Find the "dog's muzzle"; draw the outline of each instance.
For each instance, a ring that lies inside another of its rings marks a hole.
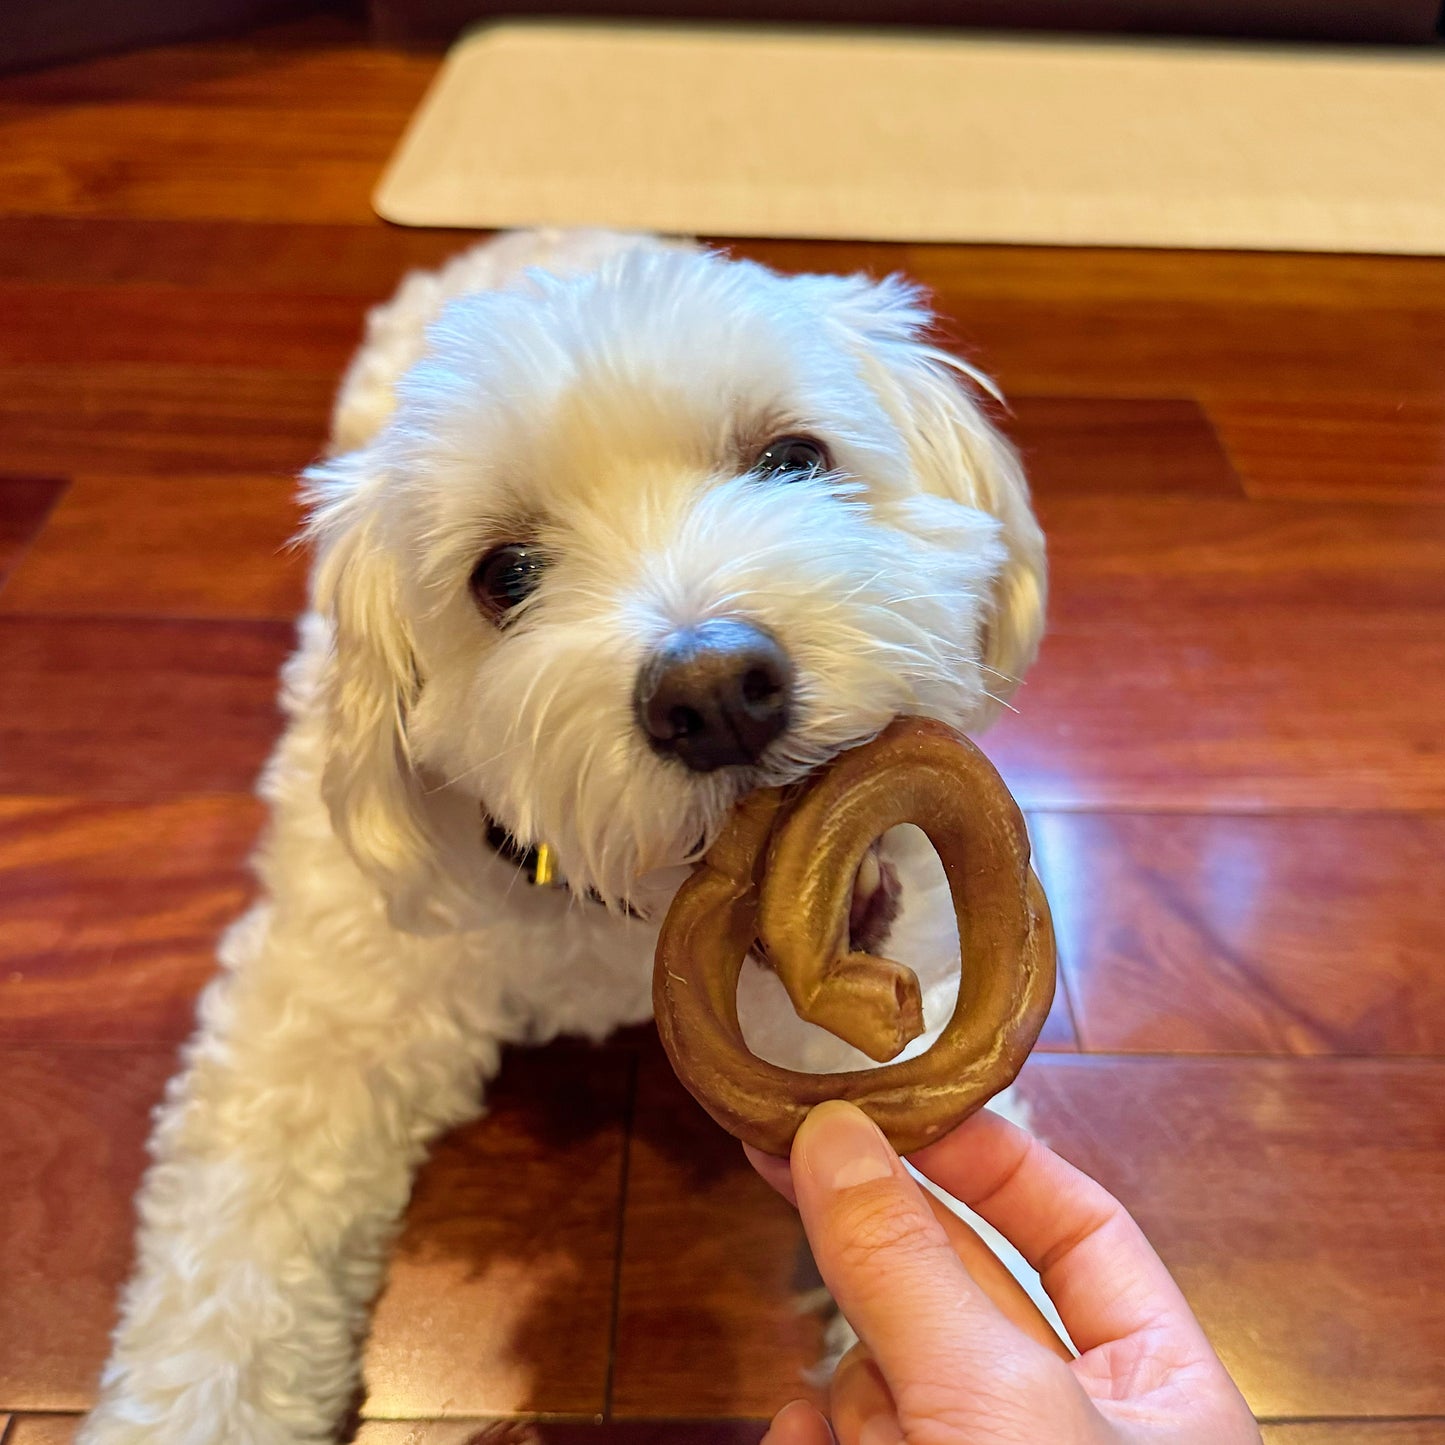
[[[762,629],[741,619],[714,618],[671,634],[641,668],[634,697],[638,719],[655,752],[675,758],[695,773],[755,764],[788,726],[793,684],[792,662],[774,638]]]

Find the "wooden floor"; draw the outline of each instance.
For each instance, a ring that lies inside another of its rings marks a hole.
[[[1003,380],[1055,558],[1053,626],[1037,670],[989,744],[1030,813],[1062,943],[1065,995],[1025,1080],[1043,1134],[1122,1195],[1165,1255],[1268,1431],[1269,1445],[1418,1445],[1445,1440],[1445,729],[1445,261],[750,243],[740,250],[783,268],[906,270],[934,288],[960,345]],[[291,480],[322,440],[329,394],[364,314],[407,267],[446,257],[461,237],[389,230],[370,216],[366,197],[433,64],[364,48],[343,31],[289,30],[238,43],[158,50],[0,81],[0,1076],[0,1419],[13,1412],[4,1445],[60,1445],[91,1398],[129,1245],[146,1118],[174,1064],[217,932],[248,897],[243,861],[260,816],[248,790],[278,728],[273,689],[301,592]],[[569,1044],[508,1059],[491,1118],[445,1143],[420,1180],[367,1350],[364,1445],[461,1445],[493,1418],[542,1414],[547,1442],[755,1441],[760,1417],[803,1390],[819,1327],[792,1303],[811,1278],[796,1222],[677,1087],[644,1030],[599,1051]]]

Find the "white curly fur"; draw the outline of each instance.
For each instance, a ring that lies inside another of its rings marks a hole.
[[[314,600],[283,682],[289,726],[262,780],[272,817],[256,860],[264,900],[227,933],[187,1059],[159,1114],[141,1197],[138,1255],[97,1407],[80,1431],[81,1445],[260,1445],[331,1440],[357,1385],[357,1345],[416,1166],[437,1134],[475,1115],[503,1044],[571,1033],[597,1038],[648,1015],[654,926],[617,905],[659,916],[688,856],[745,789],[798,774],[907,710],[977,730],[1034,655],[1043,618],[1044,549],[1016,458],[973,402],[959,363],[928,346],[923,300],[900,280],[783,275],[684,244],[590,231],[505,235],[404,284],[373,316],[337,402],[332,459],[309,473]],[[794,721],[763,767],[697,775],[652,754],[632,715],[632,685],[641,661],[672,629],[722,614],[764,625],[790,653],[799,679]],[[952,1007],[950,910],[934,856],[904,829],[887,844],[905,880],[896,951],[920,965],[935,1029]],[[791,1015],[774,977],[751,967],[740,1003],[755,1048],[803,1068],[857,1066],[862,1059]],[[516,534],[541,542],[552,561],[541,587],[500,630],[473,605],[467,578],[482,551]],[[551,842],[575,893],[528,888],[479,838],[482,807],[523,840]],[[750,456],[774,434],[803,430],[828,442],[836,471],[815,480],[773,484],[748,476]]]

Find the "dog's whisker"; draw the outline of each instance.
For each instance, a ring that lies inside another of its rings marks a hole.
[[[516,719],[521,720],[526,718],[531,705],[532,699],[545,674],[542,670],[538,668],[533,674],[528,681],[518,701],[514,715]],[[524,745],[524,740],[519,739],[516,745],[519,748]],[[535,732],[531,743],[535,746]]]
[[[880,568],[869,576],[851,585],[837,599],[838,604],[847,604],[855,601],[860,597],[873,590],[884,581],[888,574],[887,569]]]
[[[545,701],[536,707],[530,742],[533,753],[540,747],[542,733],[552,716],[557,699],[566,683],[566,675],[560,675],[554,681],[553,686]],[[530,699],[532,687],[527,692]],[[519,712],[519,716],[526,715]]]
[[[1012,685],[1018,686],[1022,684],[1021,679],[979,661],[975,661],[974,665],[980,670],[988,673]]]
[[[924,592],[914,592],[893,594],[881,599],[884,605],[891,606],[904,605],[917,602],[940,602],[957,603],[960,595],[954,591],[946,591]]]
[[[423,790],[424,796],[430,796],[469,780],[479,773],[491,767],[503,759],[522,751],[526,745],[523,739],[506,745],[454,775],[445,777],[434,785]]]

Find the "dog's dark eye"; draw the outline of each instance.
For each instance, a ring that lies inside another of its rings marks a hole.
[[[764,476],[785,479],[812,475],[830,469],[828,455],[822,445],[808,438],[799,436],[786,436],[773,441],[760,453],[753,466],[753,472]]]
[[[494,549],[481,558],[471,574],[470,585],[474,597],[483,610],[495,615],[501,615],[519,604],[534,592],[539,584],[546,565],[546,557],[536,545],[524,543],[507,543]]]

